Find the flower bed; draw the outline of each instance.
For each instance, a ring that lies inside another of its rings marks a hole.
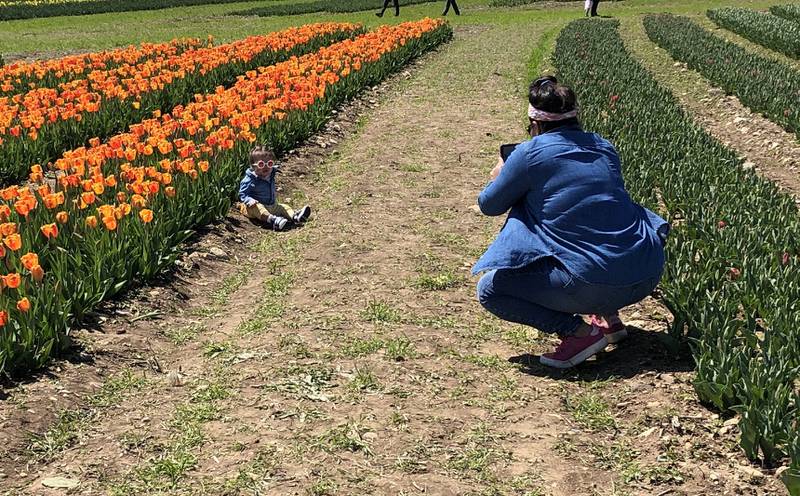
[[[714,9],[707,12],[708,17],[719,26],[734,32],[756,43],[794,58],[800,58],[800,24],[769,13],[765,13],[743,8],[728,7],[719,9]]]
[[[800,136],[800,107],[797,103],[797,96],[800,92],[800,73],[786,64],[748,51],[740,46],[717,37],[685,17],[663,14],[645,16],[644,26],[651,40],[669,52],[673,58],[685,62],[692,69],[697,71],[730,94],[736,95],[742,103],[755,112],[761,113],[771,120]]]
[[[68,56],[60,58],[28,62],[22,61],[8,64],[0,69],[0,96],[6,96],[29,91],[35,88],[53,88],[63,83],[87,76],[90,72],[107,70],[124,65],[135,65],[147,60],[178,55],[187,50],[210,45],[211,37],[206,42],[196,39],[177,39],[167,43],[154,44],[150,43],[104,51]]]
[[[134,66],[123,66],[110,70],[90,73],[88,77],[63,84],[58,88],[41,88],[9,98],[0,98],[0,181],[18,181],[33,163],[47,163],[68,149],[83,145],[92,137],[104,138],[150,115],[156,110],[167,111],[176,105],[190,101],[194,94],[213,91],[215,87],[232,85],[238,76],[249,70],[315,50],[320,47],[352,36],[362,30],[358,25],[327,23],[302,26],[262,36],[253,36],[228,44],[191,50],[172,57],[145,61]]]

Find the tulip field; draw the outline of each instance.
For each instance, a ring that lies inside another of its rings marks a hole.
[[[769,170],[800,168],[800,4],[761,0],[602,0],[599,18],[584,19],[583,2],[520,0],[461,0],[461,17],[437,18],[444,2],[403,0],[401,17],[373,15],[383,1],[234,0],[0,0],[0,56],[0,259],[0,433],[0,494],[253,494],[405,494],[599,496],[738,494],[800,496],[800,179],[777,182]],[[553,74],[576,91],[582,126],[608,139],[618,151],[630,197],[671,222],[664,276],[652,297],[620,312],[631,336],[570,371],[552,371],[537,362],[557,341],[535,329],[500,321],[480,309],[468,270],[503,224],[474,210],[475,197],[486,183],[500,143],[524,140],[527,83],[542,73]],[[281,233],[247,221],[232,207],[253,146],[268,145],[281,161],[278,196],[294,206],[312,205],[309,223]]]

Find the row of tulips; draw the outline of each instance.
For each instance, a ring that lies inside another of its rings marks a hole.
[[[94,71],[84,78],[64,83],[58,88],[42,88],[0,99],[0,180],[17,181],[33,163],[48,163],[64,151],[85,144],[87,137],[107,137],[151,115],[154,110],[168,111],[176,105],[190,101],[195,94],[213,91],[216,87],[232,85],[238,76],[249,70],[315,50],[322,46],[351,37],[363,31],[361,27],[353,24],[325,23],[291,28],[262,36],[253,36],[227,44],[191,49],[177,55],[147,60],[133,66],[125,65],[105,71]]]
[[[54,88],[63,83],[84,77],[95,71],[103,71],[122,66],[132,66],[147,60],[176,56],[187,50],[200,48],[211,44],[211,37],[205,42],[198,39],[177,39],[167,43],[143,43],[138,46],[131,46],[97,52],[66,56],[54,59],[14,62],[0,68],[0,96],[7,96],[37,88]]]
[[[649,38],[668,52],[674,59],[686,62],[689,68],[699,72],[715,84],[730,94],[736,95],[741,102],[755,112],[762,113],[771,120],[800,136],[800,107],[797,103],[797,97],[800,93],[800,72],[780,61],[751,52],[736,44],[725,40],[711,33],[685,17],[666,14],[645,16],[644,25]]]
[[[701,400],[724,411],[740,413],[741,445],[748,456],[770,466],[780,465],[790,454],[792,467],[784,478],[793,495],[799,495],[800,460],[798,456],[800,355],[800,218],[793,199],[750,170],[743,169],[735,153],[712,138],[684,113],[670,91],[663,89],[626,50],[617,31],[618,22],[575,21],[566,27],[559,37],[553,59],[561,77],[576,90],[581,107],[581,117],[586,128],[608,137],[618,149],[624,166],[626,184],[634,198],[671,220],[674,227],[667,246],[667,263],[660,291],[674,318],[667,339],[675,345],[689,338],[696,363],[694,386]]]
[[[792,58],[800,58],[800,24],[769,13],[744,8],[730,7],[710,10],[706,13],[710,19],[719,26],[734,32],[754,42],[776,51],[781,52]]]
[[[800,21],[800,4],[788,4],[786,5],[776,5],[769,8],[770,12],[775,15],[789,20],[796,21]]]
[[[4,287],[0,297],[0,371],[7,374],[41,365],[53,354],[68,345],[67,328],[99,303],[133,282],[147,279],[170,267],[191,230],[225,213],[231,205],[250,148],[254,142],[265,143],[283,152],[321,127],[336,106],[395,71],[413,58],[449,39],[452,30],[445,23],[428,19],[385,27],[321,49],[316,52],[246,73],[232,88],[196,97],[196,101],[131,127],[130,131],[66,153],[48,172],[35,165],[30,172],[31,186],[0,189],[0,229],[5,272],[0,274]]]

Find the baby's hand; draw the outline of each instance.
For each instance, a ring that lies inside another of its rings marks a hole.
[[[498,161],[496,165],[490,174],[491,180],[495,180],[497,178],[501,171],[504,164],[502,157],[498,156]]]

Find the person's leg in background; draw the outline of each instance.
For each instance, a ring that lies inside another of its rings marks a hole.
[[[592,3],[591,16],[593,17],[598,16],[597,10],[600,0],[593,0]]]
[[[392,0],[384,0],[384,2],[383,7],[379,13],[376,13],[376,16],[381,17],[383,16],[389,5]],[[397,1],[398,0],[394,0],[396,4]]]

